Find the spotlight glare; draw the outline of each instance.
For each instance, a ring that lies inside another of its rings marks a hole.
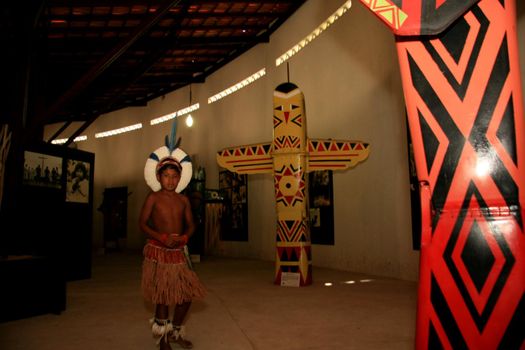
[[[485,159],[478,161],[477,163],[475,172],[478,177],[484,177],[490,173],[491,171],[491,165],[489,160]]]

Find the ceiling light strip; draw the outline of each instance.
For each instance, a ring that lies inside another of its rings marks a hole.
[[[243,88],[257,80],[266,74],[266,69],[262,67],[262,69],[234,85],[233,85],[222,91],[208,98],[208,105],[219,100],[226,96]]]
[[[185,108],[178,111],[177,112],[177,116],[181,116],[192,112],[199,109],[201,104],[197,103]]]
[[[156,125],[175,118],[176,117],[192,112],[199,109],[201,104],[197,103],[190,106],[184,108],[172,113],[150,120],[150,125]]]
[[[351,0],[348,0],[340,7],[326,20],[322,23],[308,35],[298,43],[291,48],[282,55],[276,59],[276,66],[278,66],[285,62],[302,49],[312,41],[324,31],[332,24],[351,8],[352,4]]]
[[[128,132],[142,128],[142,123],[138,123],[136,124],[117,129],[107,131],[98,133],[95,134],[95,138],[101,138],[105,137],[112,136],[123,133]]]
[[[51,141],[52,144],[63,144],[67,142],[68,138],[64,138],[62,139],[56,139]],[[87,136],[85,135],[81,135],[77,137],[72,141],[76,142],[83,141],[87,140]]]
[[[150,125],[154,125],[162,123],[169,120],[173,119],[177,116],[177,112],[173,112],[157,118],[150,120]]]

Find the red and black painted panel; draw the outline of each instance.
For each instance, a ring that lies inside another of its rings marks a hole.
[[[525,176],[525,130],[517,43],[515,2],[502,0],[462,1],[394,1],[392,10],[398,17],[389,23],[396,38],[418,178],[421,184],[422,230],[416,344],[417,349],[525,349],[525,238],[523,219]],[[361,0],[378,15],[387,8],[372,0]],[[433,34],[429,36],[405,36],[411,33]]]

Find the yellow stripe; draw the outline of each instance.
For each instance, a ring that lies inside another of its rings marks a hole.
[[[277,242],[277,247],[300,247],[311,246],[311,243],[309,242]]]

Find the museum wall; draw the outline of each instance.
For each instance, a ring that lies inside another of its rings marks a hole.
[[[366,161],[347,171],[334,173],[334,199],[335,245],[313,245],[313,265],[411,280],[417,280],[419,252],[412,249],[412,242],[405,112],[394,39],[388,29],[356,0],[351,10],[289,61],[291,81],[300,87],[305,97],[308,136],[312,138],[327,138],[365,141],[371,144],[370,156]],[[260,44],[208,77],[205,83],[192,85],[192,103],[200,102],[200,109],[192,114],[196,123],[189,129],[180,121],[178,134],[182,139],[182,148],[194,158],[194,166],[206,167],[206,188],[218,188],[219,169],[215,160],[215,152],[225,147],[272,141],[272,97],[274,88],[287,79],[286,64],[275,68],[275,59],[308,34],[342,4],[341,0],[312,0],[307,2],[271,36],[270,43]],[[150,127],[149,120],[185,107],[189,104],[189,88],[186,87],[150,102],[146,107],[130,108],[99,117],[85,132],[89,140],[78,144],[78,148],[95,153],[94,233],[93,246],[96,251],[103,247],[103,215],[96,210],[102,202],[104,188],[127,186],[129,191],[127,249],[141,249],[144,239],[137,226],[139,209],[149,190],[143,178],[144,165],[149,153],[162,145],[164,136],[170,133],[171,122]],[[250,175],[248,184],[249,238],[247,242],[222,241],[214,253],[224,256],[275,260],[275,213],[273,177],[268,175]],[[238,82],[262,68],[266,68],[266,75],[249,86],[212,104],[206,103],[209,97]],[[94,139],[95,133],[140,122],[144,124],[142,129],[117,136],[101,139]],[[519,36],[525,38],[525,5],[518,4]],[[522,77],[525,65],[524,39],[520,46]],[[59,125],[47,127],[46,135],[52,135]],[[74,130],[73,125],[64,134]]]

